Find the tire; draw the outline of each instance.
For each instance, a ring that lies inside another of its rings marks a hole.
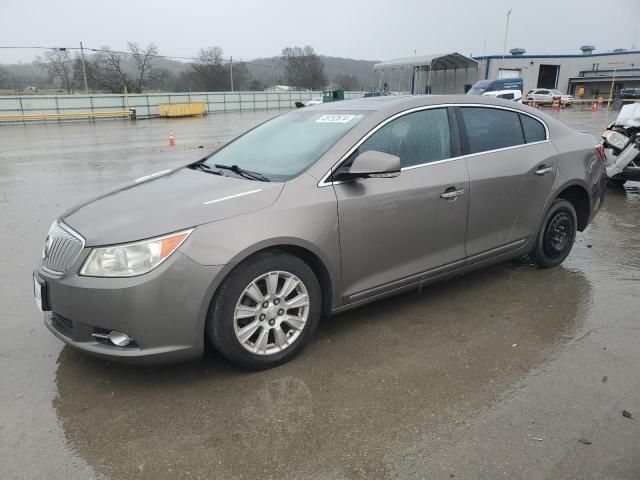
[[[233,363],[241,367],[253,370],[267,369],[288,361],[298,353],[312,336],[320,319],[322,310],[322,295],[318,280],[309,266],[299,258],[279,251],[273,251],[258,254],[248,259],[235,268],[224,281],[215,296],[209,311],[206,326],[206,334],[215,348]],[[289,293],[284,291],[293,288]]]
[[[541,268],[550,268],[561,264],[569,254],[574,244],[577,230],[577,216],[573,205],[568,201],[561,199],[556,199],[552,204],[546,213],[536,238],[536,242],[530,256],[534,262]]]

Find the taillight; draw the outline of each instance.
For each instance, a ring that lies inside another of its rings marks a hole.
[[[606,163],[606,154],[604,146],[601,144],[595,146],[595,149],[598,155],[598,156],[603,163]]]

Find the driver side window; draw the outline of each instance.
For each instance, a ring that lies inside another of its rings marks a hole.
[[[445,159],[451,158],[451,138],[447,108],[438,108],[414,112],[400,117],[386,124],[365,141],[357,150],[352,158],[369,150],[374,150],[398,156],[400,159],[402,168],[423,164]]]

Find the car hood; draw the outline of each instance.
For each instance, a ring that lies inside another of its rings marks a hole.
[[[74,229],[84,237],[87,246],[105,245],[129,242],[153,237],[206,223],[247,213],[268,207],[275,202],[283,187],[283,183],[262,182],[211,174],[186,167],[153,175],[69,210],[61,217],[62,221]]]

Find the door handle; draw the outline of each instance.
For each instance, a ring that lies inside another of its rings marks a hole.
[[[553,168],[549,166],[542,165],[538,167],[538,168],[535,172],[536,175],[541,176],[545,176],[549,173],[553,171]]]
[[[456,187],[448,187],[440,196],[441,198],[449,200],[454,200],[458,197],[462,195],[464,195],[465,191],[464,189],[456,189]]]

